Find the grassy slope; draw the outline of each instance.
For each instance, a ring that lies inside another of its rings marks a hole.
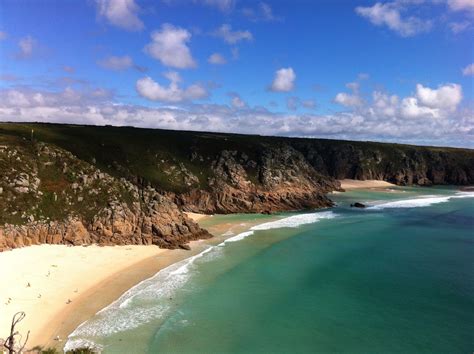
[[[330,174],[334,175],[331,165],[332,156],[339,151],[347,150],[348,145],[361,151],[367,156],[371,157],[376,150],[385,156],[384,164],[395,165],[391,168],[398,168],[397,164],[402,164],[400,156],[418,154],[425,155],[442,153],[447,154],[453,163],[470,164],[474,155],[474,150],[439,147],[418,147],[408,145],[350,141],[272,137],[265,137],[254,135],[222,134],[214,133],[142,129],[127,127],[105,127],[53,124],[22,124],[0,123],[0,142],[13,136],[30,140],[32,128],[36,140],[51,143],[69,151],[84,161],[94,162],[97,167],[115,176],[132,177],[140,177],[154,185],[164,189],[179,192],[185,188],[180,178],[175,178],[163,172],[181,163],[200,179],[200,188],[207,188],[207,178],[210,172],[209,165],[221,150],[236,150],[246,153],[252,160],[258,160],[263,144],[272,144],[289,143],[299,149],[303,146],[313,146],[324,159]],[[193,151],[204,158],[191,159]],[[359,163],[372,164],[370,158]],[[247,171],[254,179],[256,171]]]

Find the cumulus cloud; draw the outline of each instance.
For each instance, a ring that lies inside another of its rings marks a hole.
[[[466,76],[474,76],[474,63],[472,63],[468,65],[462,70],[463,75]]]
[[[422,105],[430,108],[444,110],[450,112],[455,111],[462,99],[462,89],[460,85],[456,84],[448,84],[440,86],[436,89],[427,88],[420,84],[416,84],[416,96],[419,101]]]
[[[270,87],[270,90],[276,92],[288,92],[294,90],[294,84],[296,79],[296,75],[292,67],[282,68],[276,71],[273,82]]]
[[[179,85],[181,78],[179,74],[175,71],[171,71],[164,74],[165,76],[170,82],[167,87],[161,85],[149,77],[145,77],[136,81],[136,89],[140,96],[153,101],[157,101],[175,103],[206,98],[210,95],[203,86],[196,84],[191,85],[186,88],[180,88]]]
[[[191,33],[185,29],[174,26],[170,24],[163,24],[160,30],[152,32],[151,37],[152,41],[143,48],[147,54],[160,61],[167,66],[183,69],[188,68],[193,68],[197,66],[195,61],[187,44],[191,38]]]
[[[37,42],[34,38],[30,36],[28,36],[21,38],[18,42],[18,44],[19,50],[16,56],[17,58],[22,59],[26,59],[32,57],[34,50],[37,46]]]
[[[253,40],[253,36],[251,32],[247,30],[240,30],[232,31],[232,27],[228,24],[224,24],[215,31],[214,30],[214,35],[223,39],[226,43],[231,44],[235,44],[241,41],[249,41]]]
[[[218,65],[222,65],[227,63],[226,59],[219,53],[212,53],[208,59],[208,62],[211,64]]]
[[[96,0],[97,10],[98,16],[105,19],[110,24],[129,31],[138,31],[144,29],[144,24],[137,15],[140,10],[139,6],[135,2],[135,0]]]
[[[337,94],[334,99],[334,102],[347,107],[355,107],[360,106],[363,104],[363,100],[360,94],[359,89],[359,83],[355,82],[351,82],[351,83],[346,84],[346,87],[352,91],[352,93],[348,93],[342,92]]]
[[[457,100],[450,99],[451,104],[445,105],[448,109],[427,107],[419,98],[417,90],[413,96],[403,98],[383,92],[374,92],[371,99],[364,106],[352,108],[345,112],[321,115],[311,114],[285,114],[273,113],[265,109],[238,105],[192,104],[188,103],[181,107],[149,107],[138,105],[128,105],[115,102],[114,97],[98,90],[80,92],[69,88],[60,92],[49,92],[20,89],[0,89],[0,121],[30,121],[127,126],[187,130],[245,133],[268,135],[317,137],[340,139],[391,141],[420,144],[462,146],[474,147],[474,116],[472,107],[463,107],[459,104],[454,112],[449,108],[456,104]],[[438,92],[434,95],[452,95],[451,91],[442,90],[444,86],[452,87],[451,83],[430,90]],[[167,76],[175,81],[179,78],[174,72]],[[433,113],[439,114],[434,118]]]
[[[404,37],[409,37],[420,33],[427,32],[432,28],[432,23],[430,20],[426,20],[413,16],[402,17],[401,13],[403,6],[406,2],[395,1],[384,3],[378,2],[371,6],[366,7],[358,6],[355,10],[357,14],[367,19],[373,24],[377,26],[385,26]]]
[[[448,5],[451,10],[456,11],[468,10],[469,11],[474,11],[474,1],[472,0],[448,0]]]
[[[110,56],[108,57],[103,59],[97,62],[100,67],[110,70],[119,71],[125,70],[131,68],[133,65],[133,61],[131,57],[129,56]]]

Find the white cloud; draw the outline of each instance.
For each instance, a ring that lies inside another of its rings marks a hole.
[[[144,29],[144,24],[139,18],[137,14],[140,10],[139,6],[135,2],[135,0],[96,0],[97,10],[99,17],[105,18],[109,23],[113,25],[129,31],[138,31]]]
[[[440,114],[439,110],[421,105],[418,99],[414,97],[406,97],[401,102],[400,111],[401,117],[405,118],[414,119],[419,119],[424,118],[424,120],[433,118],[436,119],[440,118]]]
[[[0,31],[0,40],[4,40],[8,38],[8,34],[6,32],[2,31]]]
[[[350,89],[352,92],[351,94],[343,92],[342,93],[338,93],[334,99],[334,102],[342,105],[348,107],[355,107],[360,106],[363,104],[363,100],[360,95],[359,88],[359,83],[355,82],[351,82],[351,83],[346,84],[346,87]]]
[[[374,91],[372,95],[373,100],[373,104],[371,110],[372,112],[376,112],[376,114],[379,114],[384,117],[392,118],[396,116],[398,109],[399,100],[398,96],[394,95],[389,95],[378,91]]]
[[[18,43],[19,51],[16,56],[21,59],[26,59],[31,57],[35,48],[37,45],[37,41],[33,38],[31,36],[28,36],[21,38]]]
[[[448,0],[448,4],[451,10],[456,11],[468,10],[469,11],[474,11],[474,0]]]
[[[372,99],[364,106],[351,109],[347,112],[321,115],[311,114],[277,114],[261,108],[255,108],[207,104],[187,104],[182,107],[147,107],[139,105],[128,105],[115,102],[113,96],[101,94],[101,90],[79,92],[71,89],[58,92],[18,89],[0,89],[0,121],[57,122],[67,123],[128,126],[169,129],[226,132],[271,135],[318,137],[339,139],[392,141],[404,143],[474,147],[474,116],[472,107],[458,107],[455,112],[447,112],[443,109],[424,106],[415,96],[401,98],[381,92],[374,93]],[[177,80],[176,74],[169,74],[170,78]]]
[[[111,70],[119,71],[128,69],[132,67],[133,65],[133,61],[131,57],[127,56],[121,56],[123,57],[115,56],[111,56],[106,58],[99,61],[98,60],[98,65],[106,69]]]
[[[147,77],[140,79],[136,82],[136,91],[143,97],[153,101],[169,102],[174,103],[199,99],[207,98],[209,95],[208,91],[200,85],[194,84],[183,89],[178,86],[181,81],[181,77],[176,71],[172,71],[165,73],[165,77],[171,82],[166,88],[149,77]]]
[[[250,41],[254,38],[251,32],[247,30],[243,31],[239,30],[233,32],[231,26],[227,24],[223,24],[222,26],[217,29],[214,33],[214,35],[223,39],[226,43],[231,44],[235,44],[241,41],[248,40],[246,41]]]
[[[334,101],[339,104],[350,107],[355,106],[357,106],[361,105],[361,101],[359,97],[355,95],[346,93],[338,93],[335,98]]]
[[[472,63],[468,65],[462,70],[463,75],[466,76],[474,76],[474,63]]]
[[[462,99],[462,89],[460,85],[456,84],[447,84],[443,86],[439,86],[437,89],[433,89],[426,87],[420,84],[416,84],[416,96],[420,103],[425,106],[430,108],[439,109],[447,111],[455,111]]]
[[[282,68],[276,71],[274,79],[270,87],[270,90],[276,92],[287,92],[292,91],[294,87],[294,83],[296,79],[296,75],[294,71],[291,67],[286,68]]]
[[[409,37],[421,33],[429,31],[432,26],[432,22],[429,20],[424,20],[414,16],[411,16],[403,18],[400,12],[403,8],[402,6],[404,3],[399,1],[383,3],[377,2],[373,6],[367,7],[358,6],[355,10],[357,14],[369,20],[373,24],[377,26],[386,26],[400,35],[404,37]]]
[[[187,44],[191,38],[191,33],[183,28],[176,27],[170,24],[163,24],[161,30],[152,32],[151,37],[153,41],[146,45],[144,51],[152,57],[160,61],[167,66],[183,69],[196,67],[197,65],[191,54],[191,52]]]
[[[220,54],[218,53],[214,53],[208,58],[208,62],[211,64],[220,65],[226,64],[227,63],[226,59]]]

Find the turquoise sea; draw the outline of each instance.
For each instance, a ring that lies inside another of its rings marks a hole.
[[[474,346],[474,193],[462,192],[454,188],[395,188],[390,189],[355,191],[330,195],[338,205],[332,209],[283,214],[271,217],[244,215],[216,216],[207,220],[204,226],[211,227],[224,221],[241,222],[260,217],[262,224],[214,245],[203,245],[203,253],[168,267],[153,277],[131,289],[114,303],[83,324],[70,337],[66,347],[89,345],[101,347],[104,353],[331,353],[336,352],[359,353],[473,353]],[[354,201],[366,203],[369,207],[365,209],[349,208]]]

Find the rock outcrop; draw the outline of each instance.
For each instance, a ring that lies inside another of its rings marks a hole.
[[[46,243],[51,244],[82,245],[96,244],[103,245],[123,245],[130,244],[157,245],[163,248],[185,248],[184,244],[192,240],[212,236],[186,216],[169,197],[163,195],[151,187],[139,187],[124,179],[117,179],[87,163],[79,160],[69,152],[43,143],[34,144],[17,144],[5,147],[0,152],[0,163],[8,163],[11,168],[0,175],[0,183],[3,187],[0,197],[1,217],[3,225],[0,229],[0,251],[14,248]]]
[[[213,162],[211,168],[213,175],[209,181],[209,186],[208,190],[196,189],[175,195],[176,202],[185,211],[208,213],[244,213],[248,212],[269,213],[276,211],[329,207],[334,204],[324,195],[328,192],[340,188],[340,183],[319,174],[313,167],[309,165],[304,156],[289,145],[283,144],[279,147],[265,146],[256,162],[246,155],[236,150],[223,150]],[[249,175],[253,169],[255,176]]]
[[[293,142],[293,146],[304,154],[313,167],[337,179],[347,178],[361,180],[384,180],[399,185],[418,185],[422,186],[439,185],[465,185],[474,184],[474,150],[463,149],[426,147],[366,142],[342,141],[332,141],[300,139]]]
[[[212,213],[271,213],[281,211],[329,207],[333,204],[326,194],[331,191],[340,189],[339,178],[386,180],[399,185],[474,184],[474,151],[466,149],[438,148],[364,142],[270,137],[110,127],[98,127],[43,124],[14,124],[0,123],[0,250],[42,243],[77,245],[98,244],[152,244],[168,248],[187,248],[186,242],[211,236],[187,217],[185,212]]]

